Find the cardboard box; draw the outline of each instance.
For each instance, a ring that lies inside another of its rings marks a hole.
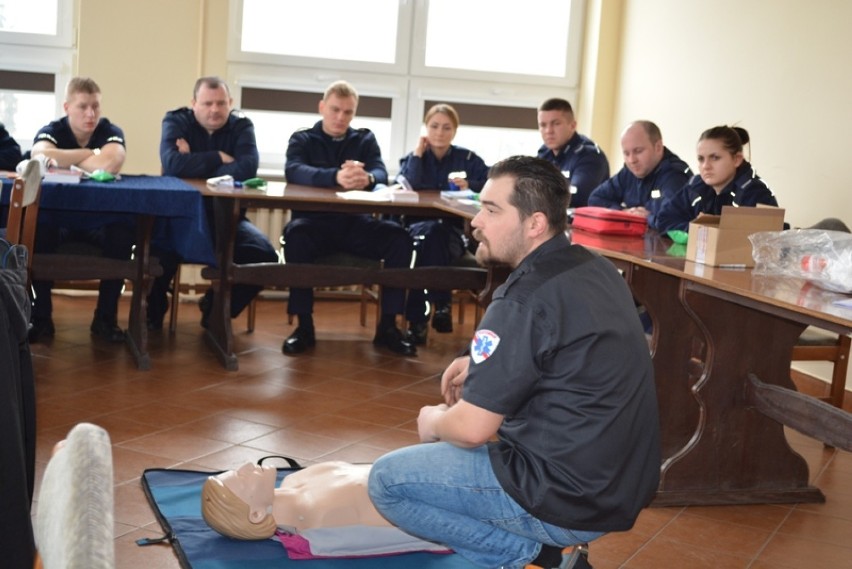
[[[747,267],[754,266],[751,243],[748,238],[750,234],[761,231],[782,231],[785,209],[761,205],[757,207],[745,207],[723,206],[721,216],[702,214],[690,223],[686,256],[687,260],[714,266]]]

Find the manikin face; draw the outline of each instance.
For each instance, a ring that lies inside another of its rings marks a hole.
[[[700,176],[705,183],[714,188],[718,195],[733,179],[737,168],[744,162],[742,153],[733,154],[725,148],[720,140],[712,139],[700,140],[697,146],[697,155]]]
[[[435,113],[425,122],[427,139],[431,148],[438,151],[445,150],[451,145],[456,133],[456,129],[448,116],[443,113]]]
[[[87,141],[91,136],[98,124],[101,114],[101,95],[98,93],[90,93],[78,92],[70,95],[69,99],[65,102],[63,106],[68,119],[69,125],[78,140],[82,139]]]
[[[224,86],[220,85],[216,88],[211,88],[206,84],[202,84],[199,88],[195,98],[192,101],[192,108],[196,119],[201,126],[211,133],[219,129],[225,125],[228,119],[232,105],[232,100]]]
[[[639,179],[643,179],[655,169],[663,157],[663,144],[662,139],[653,144],[645,129],[640,125],[634,125],[626,129],[621,139],[624,161],[628,169]]]
[[[552,111],[542,111],[538,112],[538,123],[543,142],[546,147],[555,153],[565,146],[569,140],[573,137],[576,131],[576,121],[573,116],[563,111],[554,110]]]
[[[327,99],[320,101],[319,106],[319,112],[322,117],[322,128],[325,133],[333,137],[339,137],[344,135],[355,115],[357,104],[356,100],[354,96],[346,97],[341,97],[335,94],[331,94]]]
[[[249,505],[250,512],[249,516],[252,523],[259,523],[266,517],[273,503],[276,480],[276,469],[271,466],[260,466],[247,463],[238,469],[226,472],[217,476],[224,486],[230,490],[238,497]]]
[[[526,224],[520,219],[519,210],[509,203],[509,198],[514,189],[514,177],[503,176],[498,178],[492,178],[487,181],[480,194],[481,209],[471,222],[474,237],[479,243],[476,253],[477,260],[484,266],[495,265],[507,265],[514,268],[518,265],[527,253],[526,234]]]

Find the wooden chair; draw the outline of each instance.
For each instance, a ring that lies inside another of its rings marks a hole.
[[[31,265],[39,203],[39,196],[41,188],[39,164],[35,161],[30,161],[26,167],[22,176],[14,180],[12,189],[10,193],[9,207],[5,239],[13,244],[24,245],[29,253],[28,270]]]
[[[458,289],[454,291],[454,296],[458,301],[458,324],[464,324],[466,306],[469,301],[474,303],[475,308],[474,323],[474,327],[478,326],[482,316],[483,310],[483,305],[480,301],[479,296],[480,291],[468,289]],[[476,268],[479,266],[473,254],[467,251],[464,255],[452,263],[453,267]]]
[[[144,300],[154,278],[162,274],[162,268],[157,259],[149,256],[148,246],[153,225],[153,216],[139,216],[137,244],[134,258],[118,260],[100,256],[100,252],[91,246],[72,243],[62,246],[57,252],[34,254],[34,247],[41,189],[41,178],[37,161],[30,161],[25,169],[23,176],[15,180],[11,195],[7,239],[14,239],[28,249],[29,280],[60,281],[86,281],[106,279],[118,279],[131,281],[133,289],[131,316],[142,314],[142,324],[132,322],[128,329],[127,341],[140,369],[150,369],[150,359],[147,353],[147,336],[144,324]]]
[[[792,361],[827,361],[833,364],[832,378],[829,391],[829,395],[821,398],[832,405],[842,409],[845,395],[845,389],[851,337],[811,328],[807,328],[800,337],[792,352]],[[850,232],[850,228],[842,221],[836,218],[826,218],[813,225],[808,229],[819,229],[835,231]]]
[[[172,297],[169,309],[169,332],[173,334],[176,332],[181,290],[181,270],[182,264],[178,264],[172,283],[172,287],[171,291]],[[251,333],[255,330],[256,314],[256,298],[254,298],[246,309],[247,321],[247,332]]]
[[[800,337],[793,349],[792,356],[792,361],[832,361],[833,367],[829,395],[819,398],[842,410],[845,394],[845,390],[851,339],[848,335],[839,335],[811,328],[807,328]]]
[[[316,258],[315,265],[336,266],[368,270],[383,268],[384,264],[383,260],[378,261],[343,252],[338,252]],[[366,326],[367,311],[369,303],[376,303],[376,323],[381,317],[381,288],[362,284],[356,286],[360,304],[360,313],[359,317],[361,327]],[[278,254],[280,263],[286,263],[284,252],[284,238],[282,234],[279,238]],[[294,315],[288,314],[288,324],[292,324]]]

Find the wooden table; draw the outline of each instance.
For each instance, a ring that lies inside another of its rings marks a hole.
[[[96,278],[134,278],[135,283],[148,283],[152,277],[149,254],[152,244],[176,251],[189,262],[210,263],[215,259],[201,196],[183,181],[174,177],[123,175],[119,181],[107,183],[84,181],[77,184],[43,183],[40,191],[38,224],[59,223],[70,224],[79,229],[102,226],[107,223],[137,223],[137,238],[133,261],[120,262],[91,256],[46,254],[33,257],[33,275],[44,280],[74,280]],[[139,369],[146,370],[151,366],[147,345],[145,286],[135,286],[132,292],[126,342]],[[8,203],[12,182],[3,178],[0,203]]]
[[[442,199],[438,191],[421,191],[417,202],[386,202],[344,199],[337,196],[335,190],[275,182],[270,182],[265,191],[246,189],[211,188],[202,180],[187,180],[204,196],[214,199],[217,268],[204,269],[202,275],[213,280],[216,293],[205,338],[225,368],[231,370],[239,369],[234,349],[230,313],[231,287],[235,284],[273,285],[291,287],[336,286],[358,284],[406,288],[417,287],[441,289],[452,283],[452,288],[490,291],[491,271],[479,268],[449,267],[421,267],[413,269],[374,269],[311,264],[292,264],[263,263],[239,265],[233,263],[234,235],[242,208],[264,208],[327,212],[408,215],[435,217],[453,215],[468,219],[475,215],[477,208]]]
[[[660,486],[653,505],[682,505],[805,502],[825,501],[821,492],[809,484],[806,461],[789,447],[784,434],[783,423],[848,449],[852,433],[850,415],[817,400],[797,393],[790,377],[792,347],[805,327],[811,324],[846,335],[852,331],[852,312],[831,303],[844,295],[823,291],[801,280],[760,276],[747,269],[720,269],[685,261],[683,257],[673,253],[671,241],[650,232],[643,238],[604,238],[574,231],[574,242],[584,242],[611,260],[622,270],[637,300],[646,307],[654,323],[652,349],[660,411],[663,458]]]

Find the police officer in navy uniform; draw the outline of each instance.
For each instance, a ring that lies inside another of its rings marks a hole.
[[[661,208],[657,217],[657,227],[660,231],[679,230],[687,231],[689,223],[701,213],[720,215],[724,205],[753,207],[760,204],[778,207],[778,203],[773,193],[766,184],[756,173],[750,162],[744,158],[743,148],[749,141],[748,131],[740,127],[716,126],[703,132],[699,139],[697,150],[699,173],[671,199],[667,200]]]
[[[33,159],[43,155],[50,165],[65,168],[76,166],[88,172],[102,170],[116,175],[123,165],[126,155],[123,130],[101,116],[101,90],[94,80],[84,77],[74,77],[67,85],[64,105],[65,116],[48,124],[37,132],[31,152]],[[105,257],[116,259],[129,259],[135,239],[134,223],[105,221],[100,214],[79,214],[67,215],[60,212],[51,212],[49,222],[41,212],[36,233],[35,254],[53,252],[65,241],[86,241],[101,248]],[[123,284],[123,279],[100,281],[97,305],[90,329],[92,335],[117,343],[124,342],[124,332],[117,326],[117,310]],[[51,293],[53,283],[49,281],[33,281],[34,299],[29,341],[33,343],[54,335]]]
[[[15,139],[11,137],[2,122],[0,125],[0,170],[15,171],[17,164],[21,161],[22,157],[20,147]]]
[[[594,189],[609,177],[609,165],[605,154],[592,140],[576,131],[576,121],[572,107],[568,101],[560,98],[551,98],[542,103],[538,110],[538,125],[544,144],[538,149],[538,157],[546,159],[553,164],[570,180],[571,192],[570,208],[586,206],[589,196]]]
[[[639,120],[629,124],[622,133],[621,142],[624,160],[624,166],[617,174],[597,187],[589,197],[588,205],[626,211],[646,218],[650,227],[656,227],[656,216],[665,200],[672,198],[687,183],[692,175],[689,165],[664,146],[660,129],[655,123],[645,120]]]
[[[371,190],[378,184],[387,184],[388,176],[375,136],[367,129],[355,129],[349,126],[356,113],[358,93],[347,81],[337,81],[327,88],[319,105],[320,120],[312,128],[298,131],[291,136],[286,157],[285,174],[288,183],[342,190]],[[410,264],[413,246],[411,237],[403,227],[391,221],[375,219],[371,216],[293,211],[291,220],[284,229],[285,256],[288,263],[313,263],[317,257],[339,251],[384,261],[384,266],[390,268],[407,268]],[[383,288],[381,316],[373,343],[400,355],[416,355],[416,347],[406,339],[396,325],[396,316],[404,312],[405,294],[403,289]],[[282,351],[287,354],[299,354],[315,344],[315,333],[312,316],[313,308],[313,289],[291,288],[287,313],[298,317],[298,328],[283,342]]]
[[[259,159],[253,122],[240,112],[233,110],[233,103],[227,83],[218,77],[201,77],[195,83],[191,105],[168,112],[162,122],[160,152],[163,174],[184,178],[207,178],[231,175],[237,182],[256,177]],[[243,209],[236,230],[233,261],[238,264],[277,262],[277,253],[265,235],[247,219]],[[168,309],[167,292],[180,260],[176,252],[158,248],[155,252],[164,268],[164,274],[155,280],[148,300],[148,328],[156,330],[162,328],[163,318]],[[261,286],[237,284],[232,287],[231,317],[236,317],[262,289]],[[206,327],[213,304],[213,289],[208,289],[199,305],[202,311],[202,325]],[[213,227],[212,205],[206,200],[209,224]]]
[[[478,193],[487,179],[488,169],[482,158],[469,149],[452,144],[460,123],[458,112],[450,104],[438,103],[427,110],[424,119],[426,134],[420,137],[414,150],[400,160],[400,175],[416,190],[426,189],[446,191],[451,189],[468,190]],[[467,243],[462,220],[456,217],[429,218],[407,216],[406,221],[409,232],[415,238],[416,267],[447,266],[464,255]],[[451,290],[437,290],[411,289],[408,294],[406,314],[409,325],[407,338],[415,344],[426,344],[429,312],[433,307],[432,326],[437,332],[448,333],[453,330],[451,308],[452,294]]]

